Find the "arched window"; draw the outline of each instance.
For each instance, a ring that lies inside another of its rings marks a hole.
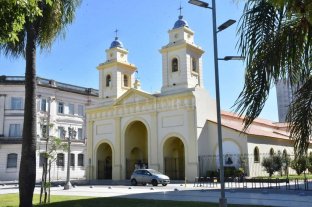
[[[9,155],[8,153],[7,160],[7,168],[17,168],[17,156],[19,156],[15,153],[10,153]]]
[[[171,65],[172,67],[172,72],[177,72],[178,70],[178,59],[177,58],[173,58],[172,61]]]
[[[260,160],[259,153],[259,149],[260,148],[256,147],[254,149],[254,162],[259,162]]]
[[[275,149],[271,148],[269,153],[271,157],[272,156],[274,155],[274,150]]]
[[[108,75],[106,77],[106,87],[110,87],[111,85],[111,77],[112,76]]]
[[[191,64],[192,70],[193,72],[197,72],[197,60],[194,58],[191,59],[192,64],[192,66]]]
[[[124,85],[123,83],[124,87],[129,87],[129,79],[128,75],[124,75],[123,77],[123,81]]]
[[[59,166],[63,167],[64,165],[64,154],[62,153],[58,153],[57,156],[57,164],[56,162],[57,166]]]

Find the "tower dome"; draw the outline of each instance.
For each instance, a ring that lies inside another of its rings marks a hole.
[[[123,48],[123,46],[122,42],[118,40],[118,37],[115,37],[115,39],[111,44],[110,49],[113,48],[118,47]]]
[[[176,29],[182,27],[188,27],[188,23],[184,20],[182,15],[180,15],[179,18],[175,23],[173,29]]]

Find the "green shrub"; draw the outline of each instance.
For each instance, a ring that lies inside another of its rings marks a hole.
[[[264,158],[263,159],[261,164],[265,169],[267,173],[269,173],[270,178],[274,173],[274,172],[279,171],[282,169],[282,158],[280,154],[280,153],[278,154],[274,154],[268,157]]]
[[[292,161],[291,162],[291,168],[292,168],[296,171],[297,175],[299,175],[307,169],[308,165],[308,160],[305,156],[301,156],[296,158]]]

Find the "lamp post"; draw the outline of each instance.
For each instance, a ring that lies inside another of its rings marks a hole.
[[[67,165],[67,171],[66,182],[64,186],[64,190],[67,190],[72,188],[72,185],[70,181],[70,163],[71,159],[70,152],[71,139],[75,137],[76,137],[76,133],[77,133],[73,127],[68,127],[68,154],[67,158],[68,156]]]
[[[226,207],[227,205],[227,200],[225,197],[224,171],[223,157],[222,138],[221,118],[220,101],[219,82],[218,55],[217,34],[219,32],[225,29],[235,23],[235,20],[231,20],[231,19],[227,21],[218,27],[218,31],[217,29],[216,22],[216,5],[215,0],[212,0],[212,7],[210,7],[208,3],[203,1],[197,0],[188,0],[189,3],[200,7],[207,8],[212,10],[213,32],[214,57],[215,75],[216,100],[217,116],[218,141],[219,157],[220,173],[221,195],[220,199],[219,200],[219,206],[222,207]],[[222,59],[223,60],[232,60],[234,56],[227,56]]]

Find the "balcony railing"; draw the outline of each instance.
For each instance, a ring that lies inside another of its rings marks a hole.
[[[52,87],[57,88],[61,90],[68,91],[81,94],[88,95],[97,96],[99,95],[99,91],[95,89],[91,88],[87,88],[59,82],[52,80],[39,77],[37,77],[37,84],[43,86]],[[25,82],[25,77],[23,76],[0,76],[0,83],[7,84],[24,84]]]

